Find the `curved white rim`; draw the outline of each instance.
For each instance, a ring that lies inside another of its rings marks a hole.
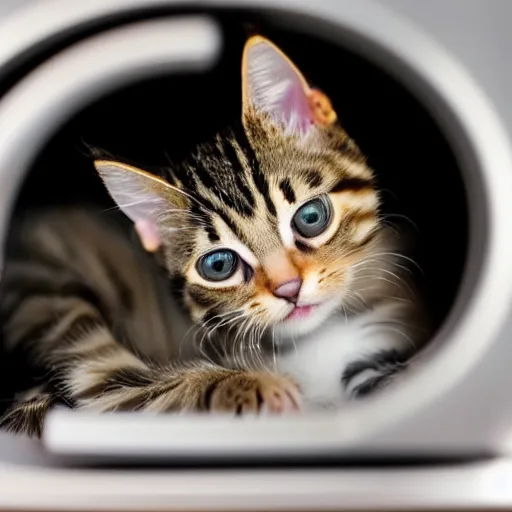
[[[384,427],[396,423],[429,403],[456,383],[475,365],[479,358],[494,341],[508,313],[512,288],[512,247],[507,244],[508,229],[512,220],[509,191],[512,187],[512,159],[507,139],[498,119],[483,94],[458,64],[429,39],[382,8],[364,1],[339,0],[334,11],[331,3],[316,3],[312,7],[308,1],[279,0],[254,2],[253,1],[211,1],[208,5],[286,8],[339,26],[341,30],[326,30],[325,35],[355,48],[372,60],[370,52],[380,47],[388,54],[386,63],[391,72],[402,72],[402,80],[415,82],[420,97],[435,104],[444,103],[445,111],[438,114],[441,121],[451,122],[455,134],[470,147],[474,154],[469,166],[479,168],[482,189],[480,207],[488,220],[487,246],[476,289],[459,317],[452,316],[438,338],[450,332],[450,339],[426,368],[421,368],[408,378],[408,384],[355,409],[345,412],[338,422],[332,418],[295,420],[281,440],[280,448],[284,451],[307,445],[309,449],[350,443],[354,445]],[[95,95],[103,93],[119,84],[156,71],[170,62],[177,45],[168,45],[172,33],[161,34],[160,42],[144,49],[138,46],[133,54],[126,52],[127,39],[108,42],[118,44],[117,63],[114,67],[105,40],[129,27],[94,37],[61,53],[29,75],[0,103],[0,164],[5,184],[0,193],[0,212],[6,219],[21,177],[42,143],[42,133],[48,134]],[[143,7],[150,8],[175,3],[164,0],[96,0],[71,5],[64,0],[54,0],[27,11],[26,18],[13,19],[3,32],[0,59],[7,59],[9,50],[15,51],[56,30],[112,13]],[[258,429],[235,428],[238,440],[245,439],[245,447],[252,452],[268,446],[268,436],[275,432],[272,421],[264,429],[261,422]],[[232,444],[233,423],[226,423],[215,439],[204,440],[200,445],[207,452],[212,446],[230,448]],[[94,59],[94,66],[88,69],[75,64],[85,56]],[[197,448],[198,436],[193,435],[188,446]],[[36,31],[32,39],[28,35],[27,24]],[[432,385],[431,372],[436,374],[436,384]],[[0,226],[0,236],[5,235],[5,226]],[[188,440],[180,438],[182,446]],[[311,431],[311,420],[316,426]],[[204,45],[201,51],[209,53]],[[18,147],[24,147],[22,156]]]

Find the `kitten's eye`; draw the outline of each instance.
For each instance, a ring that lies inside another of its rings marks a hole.
[[[205,279],[211,281],[222,281],[226,280],[233,275],[237,268],[238,260],[238,256],[235,252],[225,249],[218,250],[205,255],[198,260],[197,269],[200,275]]]
[[[293,228],[304,238],[312,238],[321,234],[329,226],[332,216],[332,204],[328,196],[321,196],[310,201],[303,205],[295,214],[292,221]]]

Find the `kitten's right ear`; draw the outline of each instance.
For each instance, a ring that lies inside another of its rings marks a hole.
[[[185,208],[187,204],[187,198],[164,180],[140,169],[114,161],[96,160],[94,164],[108,191],[113,199],[119,207],[134,223],[144,248],[151,252],[156,251],[160,245],[159,232],[158,228],[168,210]]]

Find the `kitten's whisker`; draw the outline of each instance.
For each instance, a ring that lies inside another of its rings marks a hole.
[[[196,337],[199,332],[199,330],[196,334],[193,341],[198,349],[199,353],[208,358],[208,357],[203,347],[205,339],[207,338],[210,340],[213,332],[225,321],[230,321],[232,316],[235,315],[234,321],[243,315],[238,315],[242,311],[238,309],[236,310],[227,312],[216,315],[205,322],[201,321],[198,322],[202,336],[198,344],[196,342]],[[213,330],[208,327],[211,323],[218,321],[220,318],[221,322],[218,324],[214,325]],[[214,344],[210,344],[216,351],[218,356],[220,355],[215,345]],[[227,318],[227,320],[222,320]]]
[[[397,225],[393,223],[386,220],[380,219],[380,223],[385,226],[392,231],[394,235],[399,236],[401,235],[401,233]]]
[[[394,286],[399,287],[400,287],[400,284],[396,282],[381,276],[375,276],[370,275],[366,276],[361,276],[356,279],[352,279],[352,282],[356,282],[358,280],[378,280],[386,282]]]
[[[398,297],[389,295],[382,295],[382,299],[389,299],[410,304],[414,303],[410,300],[402,297]],[[374,290],[378,288],[376,287],[369,287],[365,288],[359,289],[360,292],[370,290]]]
[[[213,327],[209,332],[210,333],[214,332],[219,326],[223,322],[218,322],[218,320],[224,320],[227,316],[229,319],[229,317],[239,313],[243,315],[243,310],[239,308],[232,311],[228,311],[223,313],[220,313],[212,317],[207,321],[202,323],[203,327],[208,328],[209,325],[215,322],[214,326]]]
[[[264,334],[267,329],[268,325],[266,324],[260,324],[258,330],[257,328],[256,342],[255,344],[256,352],[258,359],[258,364],[261,366],[266,366],[264,360],[261,348],[261,341]]]
[[[291,336],[295,354],[296,357],[299,357],[299,353],[297,343],[296,345],[296,340],[295,333],[292,333],[292,336]]]
[[[380,321],[377,323],[380,325],[402,325],[409,328],[411,327],[411,324],[405,321],[401,321],[394,318],[393,319]]]
[[[363,309],[367,309],[368,305],[367,303],[359,293],[352,290],[347,291],[347,299],[350,301],[357,301],[360,309],[365,310]]]
[[[241,360],[246,364],[249,359],[254,367],[260,367],[264,364],[262,359],[260,347],[260,339],[263,327],[261,324],[257,323],[254,318],[249,317],[248,321],[240,333],[240,342],[239,346],[240,348]]]
[[[235,343],[234,348],[234,352],[233,356],[238,365],[244,366],[243,347],[245,336],[245,334],[241,334],[246,332],[248,328],[250,323],[250,319],[246,318],[243,325],[240,330]]]
[[[241,340],[240,345],[240,350],[242,362],[245,363],[245,358],[246,354],[245,347],[248,346],[249,348],[249,352],[250,354],[250,349],[252,337],[253,323],[253,319],[250,317],[248,317],[248,321],[246,327],[243,332],[243,334],[240,339]],[[246,342],[248,338],[248,343]]]
[[[351,269],[357,269],[368,264],[368,263],[373,262],[379,263],[381,261],[380,260],[373,258],[369,258],[371,259],[366,259],[359,262],[350,266]],[[386,264],[390,264],[403,270],[410,273],[413,271],[409,268],[396,262],[391,261],[387,261]],[[384,271],[384,269],[379,268],[379,270]]]
[[[257,325],[251,330],[250,335],[249,352],[251,357],[253,366],[256,366],[255,362],[256,354],[257,356],[256,346],[259,329]]]
[[[366,300],[362,296],[359,292],[353,291],[352,292],[353,294],[360,299],[365,307],[368,307],[368,304]]]
[[[346,308],[344,304],[342,303],[340,303],[340,307],[342,308],[342,311],[344,315],[345,319],[345,324],[348,324],[348,317]]]
[[[397,218],[405,220],[409,223],[411,224],[418,234],[420,234],[420,231],[418,225],[408,217],[404,215],[400,214],[382,214],[380,217],[381,220],[385,221],[390,218]]]
[[[117,205],[113,206],[108,208],[102,209],[102,213],[108,213],[112,211],[119,211],[122,209]]]
[[[238,359],[236,354],[237,352],[237,346],[239,345],[239,341],[242,332],[245,328],[250,319],[249,317],[246,317],[241,323],[237,325],[237,330],[234,338],[231,342],[231,347],[232,359],[235,364],[238,364]]]
[[[422,271],[422,270],[418,263],[411,258],[403,254],[398,253],[394,252],[378,252],[380,253],[376,253],[372,256],[378,257],[379,256],[391,256],[404,259],[405,260],[409,262],[418,268],[418,270]]]
[[[358,311],[353,309],[350,305],[345,303],[346,304],[341,304],[341,306],[345,315],[346,324],[347,322],[348,324],[348,317],[351,315],[356,314],[359,312]]]
[[[405,338],[411,345],[414,350],[416,350],[416,347],[413,341],[410,337],[400,330],[401,329],[391,327],[388,325],[384,325],[384,329],[390,330],[399,334]]]
[[[241,314],[233,318],[225,320],[218,326],[213,329],[209,334],[208,338],[211,340],[211,336],[214,331],[220,329],[224,329],[228,326],[227,333],[226,332],[227,336],[231,330],[244,316],[245,315]]]
[[[405,283],[405,282],[402,277],[401,277],[393,272],[386,269],[379,269],[380,272],[383,272],[393,277],[400,283]]]
[[[194,337],[191,343],[195,343],[195,339],[201,326],[200,323],[194,323],[185,333],[182,338],[179,345],[178,350],[178,357],[182,357],[181,356],[182,347],[188,335],[194,330],[195,330]]]
[[[200,350],[202,350],[203,345],[205,338],[211,339],[211,337],[215,331],[231,322],[235,322],[241,318],[243,318],[244,314],[242,310],[238,309],[237,310],[231,311],[217,315],[208,320],[207,322],[202,324],[202,326],[205,331],[199,345]],[[214,325],[212,329],[209,328],[208,325],[215,321],[215,322],[219,320],[222,320]]]

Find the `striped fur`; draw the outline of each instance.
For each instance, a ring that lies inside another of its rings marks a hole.
[[[0,289],[0,311],[7,352],[23,351],[36,373],[47,375],[41,391],[21,396],[2,421],[9,430],[39,435],[46,410],[60,401],[75,408],[102,411],[126,410],[159,411],[286,412],[309,406],[331,407],[341,404],[345,398],[381,388],[429,336],[424,312],[408,281],[407,257],[402,254],[400,236],[383,224],[379,213],[380,201],[373,174],[360,151],[340,125],[327,97],[309,88],[297,69],[270,43],[258,38],[249,43],[244,54],[242,121],[197,147],[185,161],[175,163],[159,177],[116,162],[97,161],[96,166],[113,198],[136,225],[145,249],[158,252],[150,255],[102,217],[83,211],[36,213],[14,225]],[[294,215],[301,206],[320,196],[332,205],[332,215],[324,231],[307,239],[294,228]],[[224,281],[208,281],[198,269],[198,262],[209,250],[228,248],[240,258],[234,274]],[[301,280],[300,293],[294,303],[275,293],[280,284]],[[285,79],[284,85],[296,88],[293,95],[278,99],[284,88],[272,85],[273,76]],[[293,311],[303,304],[313,312],[305,319],[289,320]],[[252,69],[251,59],[264,69]]]
[[[15,406],[0,418],[0,427],[11,433],[20,434],[24,434],[31,437],[39,437],[42,433],[42,429],[46,415],[58,402],[58,396],[54,390],[47,389],[43,386],[37,386],[27,391],[17,395]]]
[[[2,419],[1,424],[9,430],[35,435],[40,435],[42,419],[49,408],[59,401],[78,408],[99,411],[128,410],[168,411],[209,410],[213,401],[219,408],[236,410],[243,407],[243,399],[229,396],[223,401],[215,393],[215,387],[239,378],[240,370],[223,367],[209,359],[194,359],[188,348],[172,341],[185,339],[191,324],[171,314],[177,310],[154,263],[105,219],[84,211],[57,211],[36,214],[13,226],[14,238],[8,249],[13,258],[7,261],[0,290],[0,311],[4,328],[4,337],[8,351],[24,350],[33,366],[47,374],[49,388],[19,395],[16,406]],[[266,374],[250,374],[256,386],[252,397],[267,393],[280,379]]]

